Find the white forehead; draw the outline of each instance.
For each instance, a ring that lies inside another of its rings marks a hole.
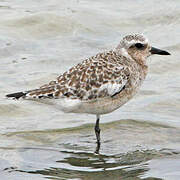
[[[123,38],[120,43],[121,45],[127,48],[133,45],[133,44],[140,43],[144,44],[148,44],[148,40],[144,35],[140,34],[131,34],[133,35],[128,35]]]

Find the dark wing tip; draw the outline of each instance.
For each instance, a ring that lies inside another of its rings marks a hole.
[[[23,92],[16,92],[18,93],[14,93],[6,95],[6,97],[11,98],[20,99],[18,98],[23,97],[27,94]]]

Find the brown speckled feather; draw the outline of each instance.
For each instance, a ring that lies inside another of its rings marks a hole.
[[[113,51],[108,51],[110,52],[96,54],[97,55],[85,60],[77,65],[73,67],[63,74],[58,77],[56,81],[51,81],[50,83],[43,86],[38,89],[30,91],[26,94],[26,97],[41,98],[58,98],[67,97],[73,99],[89,100],[91,99],[100,98],[108,96],[112,96],[120,91],[124,87],[128,80],[129,74],[129,69],[126,65],[126,58]]]

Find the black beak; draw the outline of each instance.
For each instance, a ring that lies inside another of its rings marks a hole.
[[[166,51],[152,47],[151,46],[151,51],[150,49],[151,54],[165,55],[170,55],[170,53]]]

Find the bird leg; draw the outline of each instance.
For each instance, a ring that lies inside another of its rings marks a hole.
[[[97,153],[99,153],[100,145],[100,133],[99,122],[100,118],[98,114],[97,117],[95,126],[94,130],[95,128],[95,132],[97,141],[97,145],[95,153],[99,154]]]

